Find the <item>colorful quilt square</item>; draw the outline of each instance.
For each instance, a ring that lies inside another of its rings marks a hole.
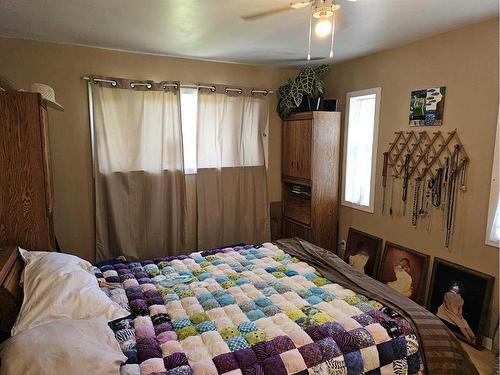
[[[246,340],[241,336],[235,336],[230,338],[229,338],[226,342],[230,350],[234,352],[234,351],[242,349],[248,348],[248,344]]]
[[[204,332],[212,331],[216,331],[216,329],[215,324],[211,321],[205,321],[196,325],[196,329],[200,334]]]
[[[378,368],[380,366],[379,357],[378,351],[376,346],[372,346],[370,347],[364,348],[360,350],[362,359],[363,359],[364,369],[365,372]]]
[[[223,374],[236,369],[239,367],[238,363],[233,353],[227,353],[219,355],[213,358],[213,361],[216,367],[219,374]]]
[[[380,343],[382,344],[377,344],[377,349],[379,354],[379,358],[380,366],[383,366],[389,364],[394,361],[395,358],[393,349],[392,342],[388,341],[390,342]]]
[[[182,366],[188,365],[188,361],[187,356],[183,353],[177,352],[163,358],[164,364],[166,369],[169,370],[177,367]]]
[[[286,374],[294,374],[301,371],[307,369],[307,365],[304,361],[304,359],[298,349],[292,349],[294,350],[287,351],[279,355],[286,369]],[[275,358],[279,356],[275,356],[268,359]]]
[[[395,359],[402,359],[406,357],[407,355],[407,344],[406,339],[403,335],[392,340],[392,343],[393,351]]]
[[[358,328],[350,331],[349,332],[350,335],[356,338],[358,348],[363,348],[375,345],[375,341],[374,340],[367,330],[363,328]]]
[[[257,325],[253,322],[249,321],[245,321],[247,322],[242,323],[238,326],[238,330],[242,333],[246,333],[254,331],[257,331]]]
[[[280,354],[286,351],[292,350],[296,348],[296,347],[291,339],[287,336],[278,336],[272,340],[274,346],[278,354]]]
[[[327,337],[323,339],[316,342],[322,353],[322,357],[324,361],[326,361],[332,359],[341,355],[342,353],[341,349],[339,347],[335,341],[330,337]]]
[[[258,362],[258,360],[256,354],[253,349],[248,348],[244,348],[246,349],[235,350],[233,353],[238,363],[240,368],[243,369],[251,367],[252,365]]]
[[[323,359],[322,352],[319,346],[316,343],[312,343],[298,348],[299,351],[302,356],[305,363],[308,368],[311,367],[315,366],[320,363],[321,363]]]
[[[362,373],[364,369],[363,360],[360,351],[358,350],[359,351],[355,351],[348,353],[344,354],[344,358],[347,369],[348,375],[358,375]]]

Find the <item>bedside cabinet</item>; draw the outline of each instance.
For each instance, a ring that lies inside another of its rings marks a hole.
[[[22,288],[18,285],[23,267],[23,262],[16,246],[10,246],[8,247],[0,247],[0,331],[8,332],[12,327],[17,317],[22,301]]]

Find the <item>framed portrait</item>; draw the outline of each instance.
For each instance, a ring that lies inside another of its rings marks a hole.
[[[494,277],[444,260],[439,258],[435,258],[433,266],[429,295],[427,302],[427,308],[438,317],[462,340],[478,348],[481,346],[483,328],[491,296]]]
[[[425,294],[426,278],[429,266],[430,256],[419,252],[390,242],[386,242],[378,275],[378,280],[407,297],[420,304],[424,303]]]
[[[381,249],[382,251],[382,239],[377,237],[352,228],[349,228],[348,236],[346,244],[346,248],[344,254],[344,261],[359,271],[371,277],[375,277],[379,260]]]

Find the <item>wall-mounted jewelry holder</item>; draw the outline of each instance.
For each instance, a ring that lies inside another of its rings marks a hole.
[[[467,189],[467,174],[469,158],[456,130],[446,133],[440,131],[430,132],[424,130],[419,132],[411,131],[403,131],[395,132],[395,137],[384,154],[384,165],[382,173],[383,199],[382,214],[385,210],[385,194],[387,183],[387,178],[389,171],[391,178],[391,207],[388,214],[393,215],[392,202],[394,180],[401,179],[401,199],[403,206],[403,215],[406,215],[406,208],[408,200],[408,191],[413,178],[413,192],[412,213],[411,217],[412,225],[416,226],[419,219],[427,215],[431,207],[440,208],[446,216],[446,233],[445,246],[449,246],[453,230],[456,207],[456,196],[458,192],[465,193]]]

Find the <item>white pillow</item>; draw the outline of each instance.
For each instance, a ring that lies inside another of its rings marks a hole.
[[[83,269],[90,272],[93,267],[91,263],[81,258],[69,254],[53,252],[35,251],[28,251],[19,247],[19,252],[25,263],[27,264],[48,254],[52,254],[51,259],[54,265],[59,264],[63,270],[68,272],[72,269]],[[22,286],[24,282],[24,269],[20,278],[20,285]]]
[[[11,332],[13,336],[26,329],[30,328],[59,319],[88,319],[104,315],[109,322],[127,316],[131,313],[114,302],[99,288],[97,280],[94,275],[86,271],[82,266],[86,267],[85,263],[89,263],[70,255],[52,252],[43,253],[37,252],[28,252],[28,254],[21,252],[26,261],[23,286],[24,298],[19,315]]]
[[[112,331],[107,324],[105,317],[101,317],[89,320],[61,320],[45,324],[25,331],[11,338],[2,344],[0,351],[1,366],[0,375],[67,375],[72,374],[117,375],[120,371],[120,365],[126,361],[127,357],[123,355]]]

